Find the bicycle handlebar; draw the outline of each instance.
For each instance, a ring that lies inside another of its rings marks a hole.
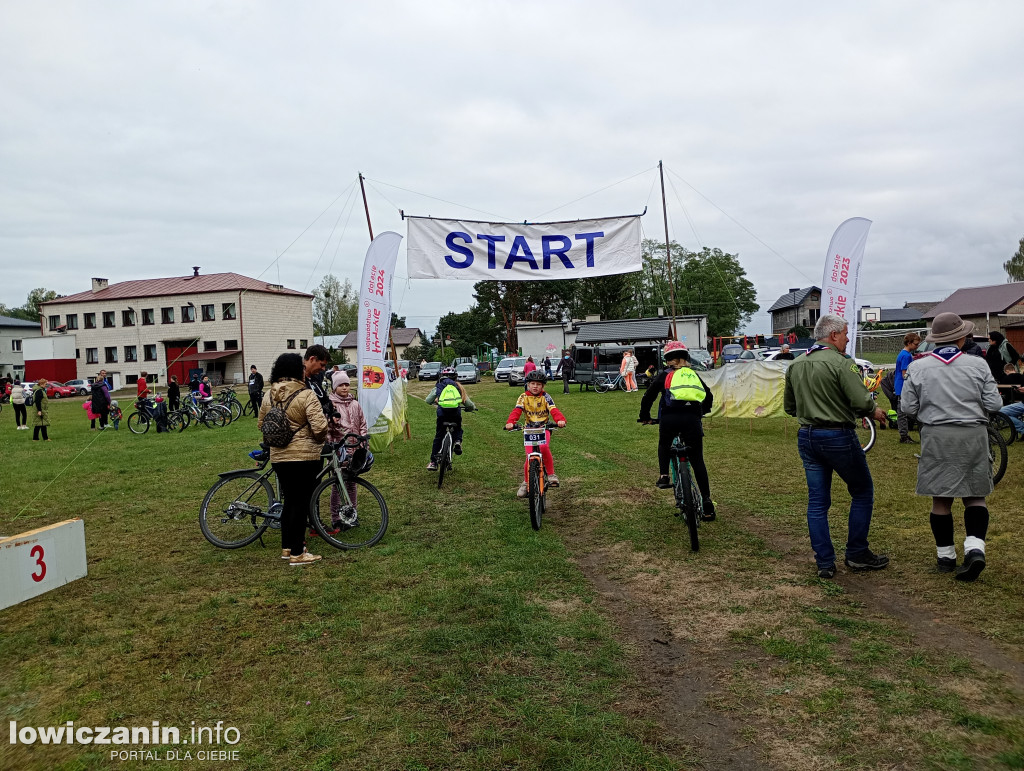
[[[526,427],[516,423],[512,429],[503,429],[510,432],[517,431],[522,432]],[[552,424],[543,427],[544,430],[551,430],[549,431],[559,430],[566,427],[560,427],[556,425]],[[542,427],[538,426],[536,427],[531,427],[530,431],[531,430],[541,430]]]

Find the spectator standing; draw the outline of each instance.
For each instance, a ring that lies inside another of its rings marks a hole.
[[[634,392],[638,390],[635,375],[638,361],[633,354],[632,350],[626,350],[623,355],[623,359],[620,365],[620,373],[623,377],[625,382],[627,392]]]
[[[291,566],[302,566],[318,562],[322,556],[310,554],[306,549],[305,534],[313,489],[322,466],[321,452],[328,429],[328,423],[316,394],[303,383],[305,375],[302,357],[296,353],[285,353],[278,357],[271,370],[271,385],[262,402],[258,416],[258,426],[262,429],[267,414],[273,407],[281,407],[285,412],[293,435],[286,447],[270,447],[270,460],[281,487],[283,502],[281,525],[282,560],[288,560]]]
[[[799,419],[798,448],[805,471],[808,489],[807,519],[810,539],[820,578],[832,578],[835,573],[835,552],[829,531],[828,514],[831,503],[832,474],[836,472],[846,484],[852,499],[849,513],[845,565],[855,571],[883,569],[889,564],[888,557],[870,552],[868,540],[873,504],[873,482],[855,427],[855,421],[862,417],[884,420],[886,415],[875,403],[864,384],[859,368],[844,352],[848,342],[848,324],[842,317],[826,314],[819,319],[815,327],[816,344],[787,368],[784,397],[785,412]]]
[[[524,382],[525,380],[525,376],[531,372],[537,370],[537,365],[535,364],[532,356],[529,356],[524,366]]]
[[[786,360],[791,361],[795,359],[794,355],[790,351],[790,347],[788,343],[784,343],[781,348],[781,353],[774,359],[778,361],[781,360]]]
[[[954,572],[957,580],[974,581],[985,567],[985,541],[989,519],[986,497],[993,489],[987,431],[988,415],[1002,406],[996,382],[985,364],[974,357],[962,353],[961,347],[974,330],[974,324],[953,313],[940,313],[934,319],[927,340],[939,346],[911,365],[902,400],[906,412],[917,417],[921,425],[921,451],[918,465],[916,494],[933,497],[930,522],[937,549],[937,569],[941,572]],[[963,499],[965,532],[963,565],[957,568],[952,511],[953,498]]]
[[[552,373],[551,361],[549,356],[545,355],[543,362],[542,361],[545,374],[548,379],[551,379]]]
[[[107,426],[111,402],[110,391],[105,379],[105,371],[101,371],[98,377],[92,382],[90,399],[91,403],[91,411],[99,417],[99,430],[105,430]]]
[[[909,423],[907,415],[900,409],[901,395],[904,385],[907,371],[910,365],[914,360],[914,353],[920,345],[921,339],[920,335],[914,332],[908,332],[904,338],[904,347],[898,355],[895,368],[893,389],[896,397],[896,403],[894,408],[897,412],[897,425],[900,435],[900,444],[916,444],[915,440],[909,436]]]
[[[148,398],[149,394],[148,379],[147,381],[148,374],[144,371],[142,371],[139,376],[137,382],[137,400]]]
[[[1016,369],[1021,359],[1020,355],[1006,339],[1003,334],[997,331],[989,332],[990,345],[986,355],[986,359],[989,365],[994,380],[999,381],[1003,375],[1005,364],[1011,364]]]
[[[303,358],[303,366],[305,382],[313,391],[320,403],[325,415],[330,416],[333,409],[329,399],[331,388],[330,382],[324,382],[324,371],[330,363],[330,353],[323,345],[316,344],[307,348]]]
[[[568,385],[574,374],[575,364],[570,351],[565,350],[556,368],[555,375],[556,377],[560,375],[563,383],[563,394],[569,394],[569,389]]]
[[[16,430],[27,430],[27,411],[26,402],[28,399],[27,390],[19,378],[15,378],[14,383],[12,387],[10,400],[15,413],[16,425]]]
[[[180,409],[180,389],[176,375],[171,375],[167,387],[168,409],[173,411]],[[254,416],[258,411],[258,404],[254,406]]]
[[[99,415],[92,410],[91,399],[83,402],[82,408],[87,412],[87,417],[90,421],[90,430],[96,430],[96,422],[99,417]]]
[[[254,415],[258,414],[259,406],[263,396],[264,382],[263,376],[258,371],[256,365],[251,365],[247,388]]]
[[[43,440],[50,441],[48,434],[47,429],[50,424],[48,417],[48,398],[46,392],[46,386],[48,381],[44,378],[40,378],[34,387],[32,393],[32,400],[35,413],[33,423],[33,440],[38,441],[41,435]]]

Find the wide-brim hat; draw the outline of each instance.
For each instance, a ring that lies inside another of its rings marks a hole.
[[[950,343],[971,335],[975,328],[975,323],[963,320],[959,315],[951,312],[943,312],[934,317],[930,333],[926,336],[926,341],[936,343]]]

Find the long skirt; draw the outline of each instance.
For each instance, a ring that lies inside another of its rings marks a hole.
[[[921,440],[921,456],[918,466],[917,495],[959,498],[970,497],[985,497],[993,491],[987,429],[986,425],[923,425],[920,432]]]

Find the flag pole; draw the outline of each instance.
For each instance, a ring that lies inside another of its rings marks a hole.
[[[662,161],[660,159],[658,164],[661,186],[661,191],[662,197],[664,226],[665,228],[667,264],[668,269],[672,319],[671,326],[673,339],[678,341],[676,326],[676,312],[674,290],[674,280],[672,270],[670,242],[667,215],[667,211]]]

